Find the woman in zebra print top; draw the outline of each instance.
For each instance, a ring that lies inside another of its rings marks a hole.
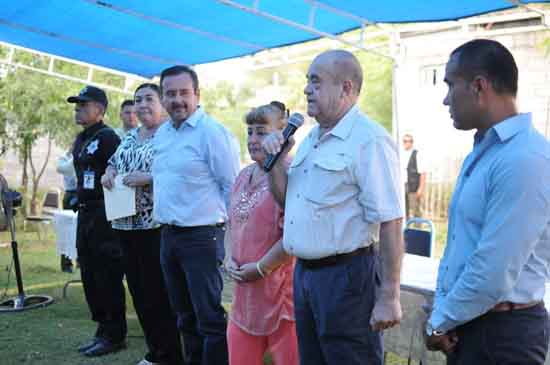
[[[151,170],[153,158],[153,150],[151,141],[156,131],[163,121],[164,112],[161,105],[159,87],[155,84],[146,83],[139,86],[135,91],[134,100],[138,117],[142,125],[127,134],[110,160],[108,169],[102,179],[103,186],[111,189],[118,174],[123,176],[122,183],[136,188],[136,215],[114,220],[111,224],[119,236],[123,250],[127,282],[141,326],[142,326],[149,351],[138,365],[157,364],[181,364],[181,348],[174,315],[171,310],[160,264],[160,226],[153,219],[153,195]]]

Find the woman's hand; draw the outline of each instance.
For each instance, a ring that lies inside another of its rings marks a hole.
[[[232,276],[237,282],[241,283],[250,282],[262,279],[262,277],[259,272],[257,268],[257,262],[248,263],[241,266],[233,272],[234,277]]]
[[[117,174],[115,169],[110,166],[109,166],[106,171],[104,175],[101,178],[101,182],[103,186],[109,190],[111,190],[114,186],[114,181]]]
[[[148,173],[141,172],[137,171],[130,173],[123,178],[123,184],[127,186],[133,187],[149,185],[151,183],[152,179],[151,175]]]
[[[239,267],[235,261],[231,258],[229,258],[225,264],[225,270],[230,277],[234,280],[236,281],[238,280],[237,273]]]

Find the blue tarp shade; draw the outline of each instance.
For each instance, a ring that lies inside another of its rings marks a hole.
[[[147,77],[155,76],[165,67],[175,64],[199,64],[251,54],[267,49],[317,39],[317,35],[269,20],[211,0],[18,0],[3,3],[0,7],[0,40],[13,44],[64,57]],[[356,15],[372,22],[384,23],[450,20],[512,7],[512,2],[503,0],[422,0],[351,1],[333,0],[323,0],[318,2]],[[261,0],[259,4],[259,10],[302,24],[308,24],[311,4],[303,0]],[[321,7],[316,10],[315,27],[323,32],[338,34],[361,26],[356,20],[333,13]],[[236,0],[240,4],[252,7],[254,0]],[[550,2],[546,1],[523,1],[523,3]]]

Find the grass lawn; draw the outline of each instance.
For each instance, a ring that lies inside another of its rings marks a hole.
[[[49,232],[48,237],[39,242],[35,232],[17,234],[25,290],[27,294],[44,294],[54,297],[55,303],[47,307],[18,313],[0,314],[0,361],[1,365],[27,364],[135,364],[142,358],[146,350],[141,329],[130,300],[128,300],[128,349],[109,356],[93,359],[84,358],[75,349],[81,344],[88,341],[95,332],[95,324],[89,318],[89,314],[84,298],[82,288],[78,283],[69,287],[67,299],[62,299],[62,288],[67,279],[79,279],[79,273],[69,274],[60,272],[59,258],[56,254],[53,234]],[[10,275],[8,270],[11,264],[11,247],[0,247],[0,298],[11,297],[17,293],[15,278],[12,270]],[[0,236],[0,244],[9,242],[9,236],[3,232]],[[6,290],[9,275],[9,286]]]
[[[146,351],[143,335],[133,307],[130,295],[127,292],[128,346],[127,350],[103,357],[91,359],[86,358],[77,353],[76,348],[81,344],[88,341],[95,331],[95,323],[90,320],[81,285],[76,283],[69,287],[67,299],[62,299],[62,288],[66,281],[72,279],[79,279],[79,271],[72,274],[62,273],[55,246],[55,236],[50,228],[46,237],[39,241],[36,232],[24,232],[20,229],[17,234],[25,290],[27,294],[44,294],[54,297],[55,302],[47,307],[18,313],[0,314],[0,365],[31,364],[65,364],[69,365],[86,364],[110,364],[133,365],[141,359]],[[5,232],[0,232],[0,301],[13,296],[17,293],[15,278],[11,265],[12,259],[9,235]],[[225,304],[228,308],[231,298],[231,285],[226,285],[223,298]],[[407,364],[405,360],[389,354],[387,364]]]

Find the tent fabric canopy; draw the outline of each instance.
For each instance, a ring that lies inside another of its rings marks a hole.
[[[4,3],[0,9],[0,40],[11,44],[132,74],[148,77],[158,75],[161,70],[173,64],[200,64],[252,54],[268,49],[317,39],[320,35],[299,27],[295,27],[238,7],[247,7],[293,23],[315,28],[324,33],[337,34],[361,27],[362,20],[372,23],[389,23],[451,20],[514,7],[511,0],[485,0],[467,1],[445,0],[388,0],[384,1],[338,0],[238,0],[232,1],[218,0],[153,0],[19,0]],[[522,1],[522,3],[538,3],[550,1]]]

